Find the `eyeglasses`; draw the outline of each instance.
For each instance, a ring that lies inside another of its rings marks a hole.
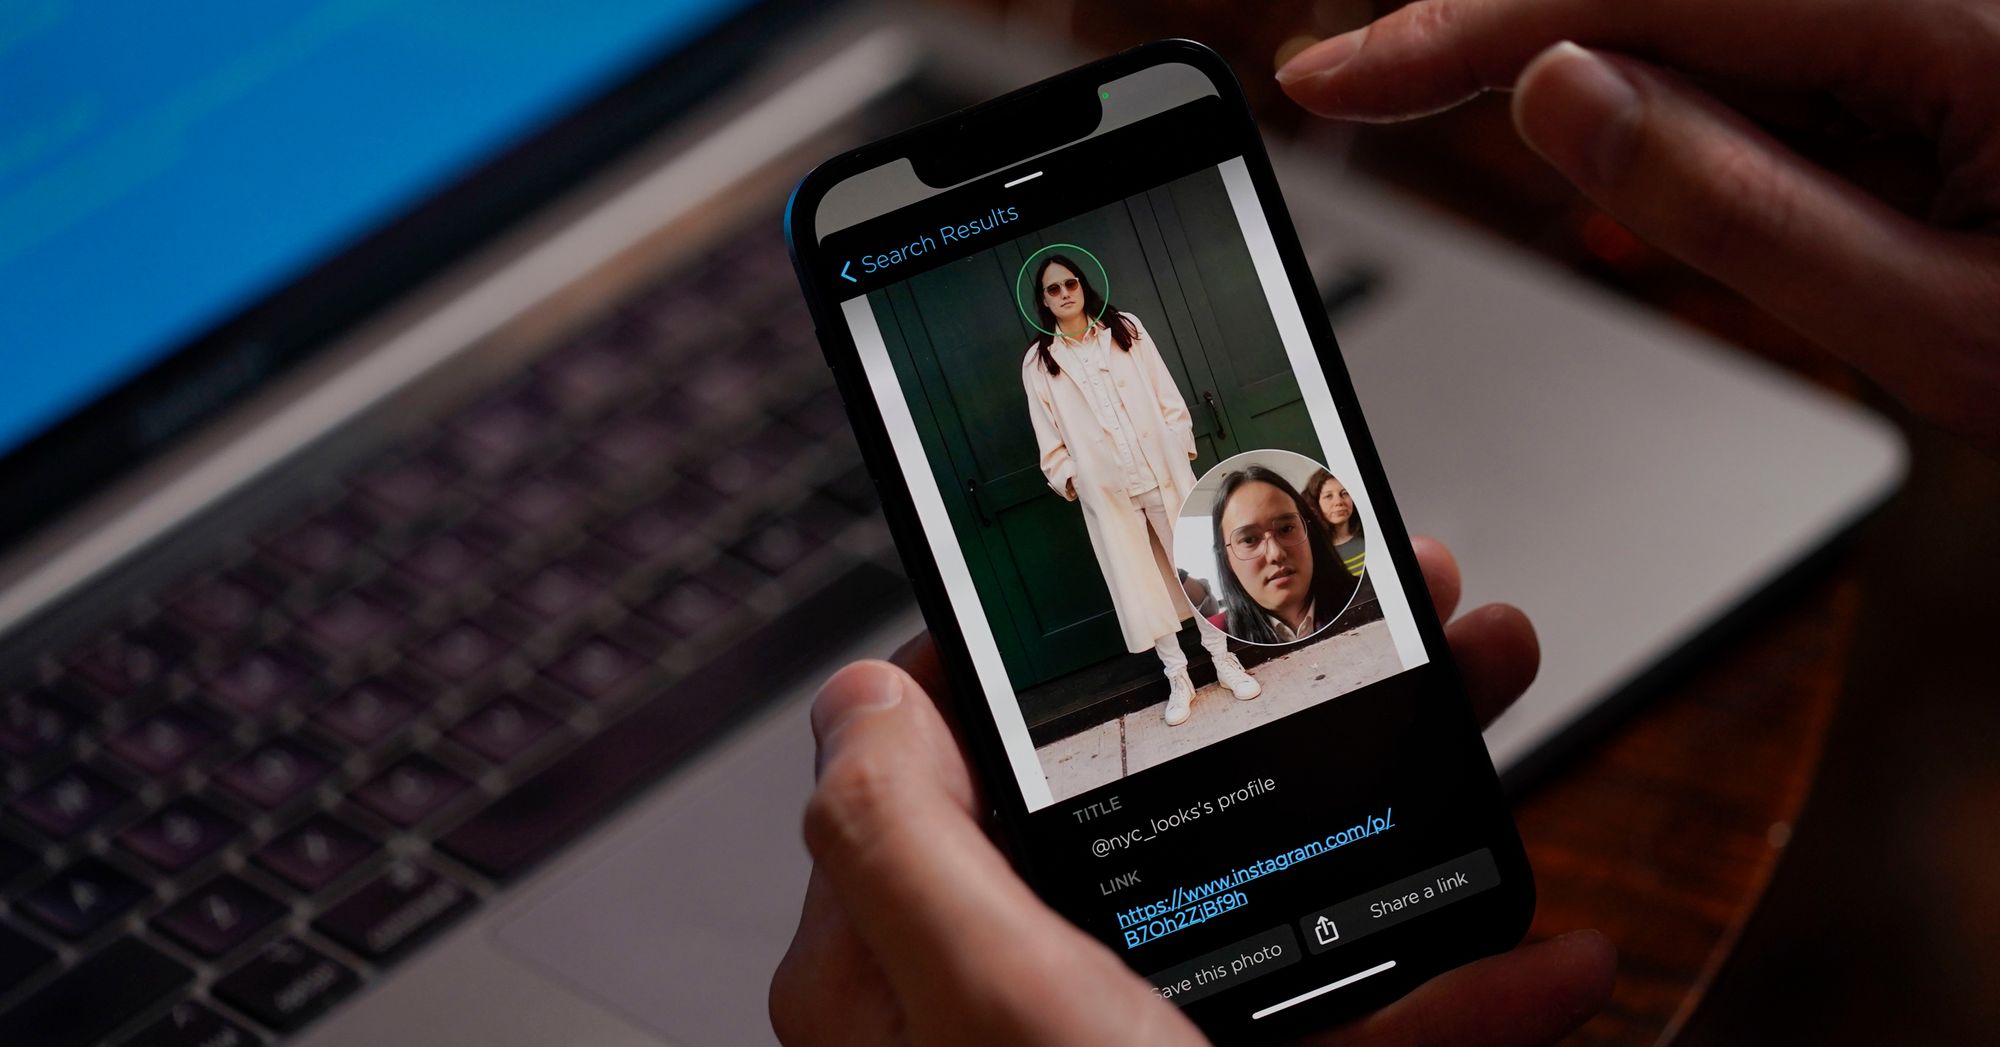
[[[1063,280],[1049,283],[1044,289],[1047,296],[1054,297],[1066,291],[1073,292],[1077,290],[1080,284],[1078,278],[1073,277]]]
[[[1287,513],[1273,518],[1265,523],[1248,525],[1237,528],[1228,535],[1227,544],[1232,557],[1239,560],[1251,560],[1259,556],[1268,540],[1275,540],[1280,547],[1295,548],[1305,543],[1307,535],[1303,520],[1298,513]]]

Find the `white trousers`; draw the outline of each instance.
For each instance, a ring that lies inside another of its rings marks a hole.
[[[1167,561],[1172,562],[1172,532],[1171,521],[1158,487],[1131,498],[1143,515],[1159,547],[1167,553]],[[1165,675],[1171,678],[1185,671],[1188,665],[1188,660],[1178,641],[1178,631],[1158,638],[1155,648]],[[1226,636],[1196,610],[1195,619],[1203,648],[1214,658],[1219,659],[1228,655]]]

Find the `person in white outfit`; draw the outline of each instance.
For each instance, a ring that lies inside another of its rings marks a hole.
[[[1196,618],[1203,647],[1212,657],[1219,681],[1241,701],[1256,698],[1262,687],[1227,649],[1226,635],[1193,611],[1171,561],[1172,520],[1196,482],[1189,464],[1197,454],[1189,411],[1157,348],[1137,318],[1109,307],[1078,265],[1063,254],[1050,254],[1038,265],[1032,291],[1041,335],[1028,346],[1021,371],[1044,475],[1055,492],[1079,504],[1128,649],[1136,654],[1151,648],[1158,654],[1171,688],[1163,717],[1174,726],[1189,720],[1194,689],[1178,636],[1183,620]]]

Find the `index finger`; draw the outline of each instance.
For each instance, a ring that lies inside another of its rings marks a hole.
[[[1941,53],[1935,24],[1949,19],[1912,18],[1892,4],[1805,0],[1682,0],[1675,2],[1606,3],[1601,0],[1420,0],[1360,29],[1309,47],[1279,71],[1278,78],[1293,99],[1320,116],[1373,121],[1407,119],[1449,108],[1484,90],[1509,87],[1535,55],[1563,40],[1649,58],[1683,70],[1776,86],[1803,88],[1871,86],[1902,94],[1921,83],[1923,56]]]

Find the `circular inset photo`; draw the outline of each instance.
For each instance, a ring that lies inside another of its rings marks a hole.
[[[1109,285],[1108,273],[1095,255],[1077,244],[1054,243],[1039,248],[1025,259],[1016,276],[1015,287],[1017,303],[1022,315],[1034,330],[1052,337],[1059,337],[1062,323],[1084,316],[1090,324],[1101,322],[1108,305]]]
[[[1252,644],[1280,645],[1309,639],[1340,618],[1363,589],[1365,578],[1365,538],[1361,515],[1345,485],[1324,466],[1290,450],[1262,449],[1236,454],[1213,467],[1200,478],[1179,511],[1174,534],[1176,568],[1198,611],[1233,639]]]

